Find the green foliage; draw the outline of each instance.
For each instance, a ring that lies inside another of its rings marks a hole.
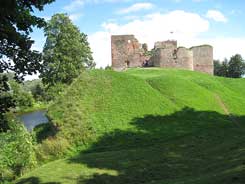
[[[0,74],[0,134],[2,131],[6,132],[9,128],[6,117],[5,118],[5,113],[9,111],[9,108],[14,107],[15,105],[13,97],[13,95],[10,90],[11,89],[9,84],[8,81],[8,77],[6,75]]]
[[[25,91],[30,92],[31,92],[33,96],[36,101],[45,101],[46,93],[45,88],[41,80],[40,79],[36,79],[36,80],[29,81],[25,81],[24,83],[24,87]]]
[[[34,143],[32,137],[27,131],[21,124],[17,123],[13,120],[9,120],[10,128],[7,132],[1,133],[0,134],[0,174],[0,182],[6,180],[10,180],[17,176],[22,175],[24,171],[31,167],[35,166],[36,162],[35,155],[35,150]]]
[[[45,90],[43,85],[42,84],[38,84],[33,88],[32,93],[35,99],[39,101],[43,101],[43,100],[45,97]]]
[[[35,1],[17,0],[10,0],[6,1],[1,1],[0,4],[0,74],[11,71],[15,72],[15,77],[23,79],[23,75],[35,73],[41,69],[41,55],[36,51],[32,51],[31,47],[34,42],[29,35],[33,30],[33,26],[40,28],[45,26],[45,20],[33,15],[34,9],[39,11],[43,10],[44,5],[53,2],[53,0],[39,0]],[[9,109],[9,108],[14,106],[12,98],[6,85],[7,83],[6,77],[0,76],[0,84],[1,88],[0,93],[1,102],[0,107],[0,130],[7,128],[6,123],[4,119],[4,115]]]
[[[54,124],[48,123],[43,123],[45,124],[36,125],[38,126],[34,127],[34,131],[35,137],[37,142],[40,143],[44,140],[51,137],[54,137],[57,132],[56,128],[52,125]]]
[[[193,72],[174,70],[140,70],[128,70],[127,73],[119,73],[108,70],[98,70],[86,72],[67,88],[66,92],[57,99],[56,103],[49,108],[48,115],[53,124],[60,130],[58,136],[64,137],[72,143],[85,145],[89,144],[105,133],[118,129],[126,130],[134,128],[128,122],[137,117],[142,117],[148,114],[155,115],[164,115],[186,107],[194,108],[196,110],[208,110],[223,113],[223,110],[216,98],[215,94],[220,95],[230,109],[231,113],[244,113],[241,107],[245,105],[242,94],[235,90],[238,86],[239,82],[228,82],[236,86],[231,89],[223,86],[229,83],[221,78],[213,78],[210,76]]]
[[[237,54],[233,56],[232,56],[229,63],[228,76],[232,78],[241,78],[245,73],[245,63],[241,55]]]
[[[145,53],[148,52],[148,46],[145,42],[142,46],[142,50],[143,49]]]
[[[1,15],[0,18],[0,51],[0,73],[3,73],[4,71],[11,70],[16,72],[16,74],[30,74],[39,70],[41,66],[39,62],[41,61],[40,54],[36,51],[31,51],[31,46],[34,41],[28,36],[33,30],[33,26],[37,26],[39,29],[45,25],[45,20],[36,16],[32,15],[35,8],[40,11],[43,10],[44,5],[52,2],[54,0],[40,0],[36,1],[14,0],[9,1],[1,1],[0,8]],[[13,62],[8,62],[11,60]]]
[[[228,62],[226,58],[223,62],[221,62],[218,60],[214,60],[214,75],[219,76],[228,77]]]
[[[226,59],[222,62],[221,62],[218,60],[214,60],[214,75],[219,76],[234,78],[241,78],[245,73],[245,63],[241,55],[237,54],[233,56],[232,56],[229,61]]]
[[[53,86],[49,86],[45,88],[45,95],[44,99],[47,101],[53,101],[58,98],[59,98],[59,96],[63,94],[66,88],[68,88],[68,85],[67,84],[57,83]]]
[[[54,182],[67,183],[79,183],[83,184],[94,183],[124,183],[135,184],[148,183],[157,184],[161,183],[178,184],[184,183],[193,184],[232,184],[245,183],[244,173],[245,123],[245,80],[215,77],[197,72],[169,69],[156,69],[131,69],[124,72],[116,72],[108,70],[95,70],[86,72],[73,82],[49,109],[48,114],[50,119],[57,130],[56,138],[66,139],[69,143],[68,147],[76,145],[74,149],[81,149],[80,154],[73,157],[52,162],[26,175],[18,183],[36,181],[40,183],[50,183]],[[62,150],[58,148],[61,152],[50,151],[54,157],[61,154]],[[53,143],[47,142],[48,150],[53,150]],[[58,145],[65,140],[57,141]]]
[[[66,154],[68,148],[70,147],[69,143],[66,139],[59,137],[57,138],[51,138],[45,139],[42,143],[38,145],[37,150],[37,159],[42,162],[53,160],[59,158],[60,158]]]
[[[43,58],[44,62],[43,70],[41,76],[44,83],[49,85],[53,85],[59,82],[69,84],[75,78],[79,75],[82,69],[87,68],[94,68],[95,64],[93,61],[92,54],[87,40],[87,36],[83,33],[80,33],[79,29],[74,25],[66,14],[55,14],[48,23],[48,24],[44,31],[47,38],[43,51]]]
[[[112,67],[108,65],[105,67],[105,70],[112,70]]]
[[[17,107],[22,108],[28,107],[32,107],[34,103],[34,101],[33,97],[31,93],[24,90],[23,84],[18,83],[14,81],[10,81],[11,89],[13,93],[13,98]]]

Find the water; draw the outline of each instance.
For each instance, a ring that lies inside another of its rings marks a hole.
[[[32,131],[34,127],[40,124],[48,123],[48,118],[46,116],[46,111],[44,110],[40,110],[42,111],[36,111],[34,112],[21,115],[18,117],[20,121],[24,124],[28,131]]]

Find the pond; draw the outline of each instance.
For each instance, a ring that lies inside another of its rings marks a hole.
[[[28,131],[32,131],[34,127],[40,124],[48,123],[48,119],[46,115],[46,111],[44,110],[39,110],[41,111],[37,111],[29,113],[28,113],[18,116],[18,119],[24,124]]]

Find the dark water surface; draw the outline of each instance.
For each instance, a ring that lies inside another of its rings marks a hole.
[[[48,119],[46,115],[46,111],[44,110],[39,110],[41,111],[37,111],[25,114],[18,116],[19,120],[24,124],[28,131],[32,131],[34,127],[40,124],[47,123],[48,123]]]

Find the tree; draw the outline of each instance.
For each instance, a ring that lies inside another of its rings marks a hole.
[[[225,59],[225,60],[221,62],[222,61],[216,60],[214,60],[214,75],[219,76],[228,77],[228,72],[229,64],[227,59]]]
[[[214,60],[214,75],[218,76],[222,76],[221,73],[221,68],[222,66],[220,60]]]
[[[15,102],[15,106],[20,108],[27,107],[32,107],[34,103],[34,99],[31,93],[32,92],[29,92],[24,89],[24,85],[21,83],[19,83],[13,80],[12,80],[8,83],[10,83],[12,91],[13,98]]]
[[[148,46],[145,42],[143,45],[142,43],[142,48],[146,54],[147,51],[148,53]]]
[[[87,36],[83,33],[80,33],[79,29],[74,25],[66,14],[55,14],[48,23],[47,27],[45,29],[46,42],[43,51],[43,70],[41,74],[41,77],[44,83],[49,85],[53,85],[59,82],[67,84],[71,83],[73,79],[77,77],[80,73],[81,69],[88,68],[92,68],[96,65],[93,61],[92,54],[87,40]]]
[[[112,67],[109,65],[108,64],[105,68],[105,70],[112,70]]]
[[[43,10],[43,6],[50,3],[55,0],[38,0],[34,1],[20,0],[1,0],[0,3],[0,74],[9,71],[15,72],[15,78],[23,79],[23,75],[35,73],[41,69],[41,55],[36,51],[32,51],[31,47],[34,41],[30,39],[30,34],[33,30],[33,26],[40,28],[45,26],[45,20],[36,16],[32,15],[34,8],[40,11]],[[2,77],[1,75],[0,80],[1,89],[0,92],[1,99],[0,114],[0,130],[4,123],[2,118],[7,110],[14,105],[10,93],[7,83],[8,82],[7,77]]]
[[[0,132],[5,131],[7,131],[9,127],[7,123],[7,121],[4,115],[9,109],[9,108],[14,107],[15,103],[14,104],[13,94],[12,96],[10,85],[8,83],[8,79],[6,75],[0,74]]]
[[[245,73],[245,64],[243,59],[240,54],[235,54],[237,55],[232,56],[229,61],[226,58],[225,60],[221,62],[218,60],[214,60],[214,75],[226,77],[235,78],[241,78]]]
[[[243,59],[241,55],[237,54],[233,56],[232,56],[229,63],[228,76],[228,77],[235,78],[241,78],[245,73],[245,64]]]
[[[36,27],[41,28],[45,26],[45,19],[37,17],[31,14],[33,11],[33,7],[39,10],[43,10],[44,5],[50,3],[55,0],[38,0],[34,1],[18,0],[11,0],[3,1],[0,2],[0,73],[9,70],[14,71],[17,75],[21,75],[30,74],[34,73],[40,70],[41,66],[40,62],[41,58],[40,54],[36,51],[32,51],[31,47],[34,42],[28,35],[33,31],[33,26],[38,26]]]

